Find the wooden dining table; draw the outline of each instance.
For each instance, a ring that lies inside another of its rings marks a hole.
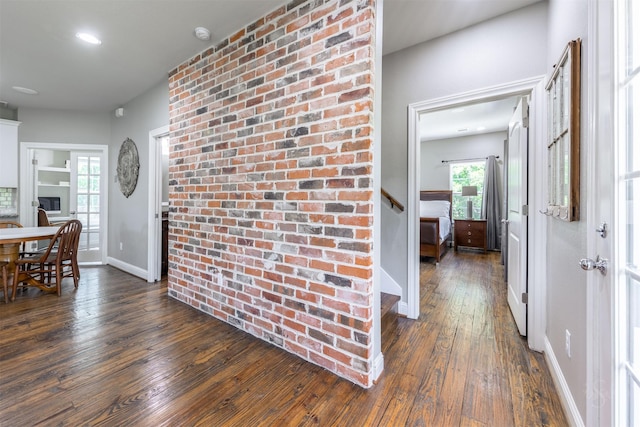
[[[19,247],[24,242],[44,240],[52,239],[61,226],[38,227],[6,228],[0,228],[0,260],[9,262],[9,274],[15,273],[15,265],[14,261],[19,258]],[[46,292],[56,292],[55,286],[49,286],[31,275],[27,273],[20,273],[19,282],[27,283],[28,285],[37,287]],[[16,299],[13,294],[11,300]]]

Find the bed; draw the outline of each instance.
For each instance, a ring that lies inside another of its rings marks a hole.
[[[420,192],[420,256],[434,257],[438,263],[445,253],[452,239],[451,227],[452,221],[452,190],[430,190]]]

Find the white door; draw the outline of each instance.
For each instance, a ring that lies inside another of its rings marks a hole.
[[[616,61],[614,105],[614,141],[615,149],[614,169],[616,178],[613,183],[615,197],[614,204],[616,211],[614,215],[612,266],[614,270],[603,281],[606,286],[613,286],[614,340],[614,393],[616,404],[614,411],[615,425],[640,426],[640,141],[638,137],[640,125],[640,4],[637,0],[616,1],[615,32],[617,43],[614,50]],[[598,249],[606,256],[610,245],[610,238],[596,240],[603,243]]]
[[[587,287],[590,304],[587,318],[590,343],[588,349],[593,356],[588,372],[589,378],[587,425],[640,426],[640,144],[637,136],[640,130],[640,3],[636,0],[617,0],[610,2],[591,2],[589,13],[597,17],[596,38],[590,75],[596,76],[591,113],[595,116],[594,152],[589,164],[590,174],[587,186],[593,190],[588,198],[590,216],[588,220],[588,257],[594,262],[600,256],[606,269],[602,274],[597,270],[588,272]],[[596,231],[606,222],[606,232]]]
[[[527,203],[528,128],[528,106],[525,98],[521,98],[509,124],[508,146],[507,199],[507,269],[508,303],[520,334],[526,337],[527,331],[527,306],[523,301],[523,296],[527,291],[527,217],[525,211]]]
[[[78,261],[82,263],[102,263],[104,252],[104,224],[106,216],[103,208],[105,197],[102,161],[102,154],[98,152],[75,152],[71,153],[72,168],[70,210],[75,213],[75,217],[82,223],[82,231],[80,239],[78,254]]]

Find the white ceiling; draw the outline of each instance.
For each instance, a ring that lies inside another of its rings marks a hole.
[[[213,45],[244,26],[289,1],[275,0],[0,0],[0,100],[15,108],[25,107],[85,111],[110,111],[126,103],[166,78],[168,72],[187,59]],[[534,3],[539,0],[384,0],[384,53],[390,53]],[[83,30],[95,32],[104,42],[101,46],[85,45],[74,37],[75,33]],[[213,39],[209,42],[198,41],[192,34],[195,26],[204,26],[211,30]],[[12,90],[13,85],[38,90],[39,95],[25,95]]]
[[[421,142],[474,135],[508,130],[508,126],[519,97],[511,97],[503,99],[472,104],[450,109],[441,110],[421,115],[420,120],[420,138]]]
[[[167,73],[181,63],[285,3],[283,0],[0,0],[0,100],[7,102],[12,106],[91,111],[110,111],[143,93],[167,77]],[[96,33],[103,42],[100,46],[88,45],[75,38],[76,32],[85,30]],[[204,26],[212,32],[212,40],[206,43],[192,36],[196,26]],[[38,91],[40,95],[30,96],[14,92],[13,86],[27,87]]]
[[[484,21],[541,1],[542,0],[384,0],[383,27],[383,54],[391,53],[419,43],[439,37]]]

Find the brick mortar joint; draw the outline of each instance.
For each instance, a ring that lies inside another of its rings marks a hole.
[[[258,285],[251,283],[245,283],[240,281],[237,276],[239,274],[253,277],[249,274],[218,267],[219,270],[224,277],[223,284],[215,283],[214,285],[237,292],[246,293],[238,290],[226,284],[229,280],[239,282],[245,287],[262,291],[272,292],[285,298],[299,301],[307,304],[309,301],[300,300],[298,297],[286,295],[270,289],[270,290]],[[306,285],[304,288],[284,283],[275,282],[259,277],[259,279],[287,289],[291,289],[297,291],[303,291],[309,294],[324,298],[347,303],[354,307],[367,308],[371,305],[363,305],[353,301],[346,302],[335,296],[325,294],[312,290],[307,286],[313,282],[307,280],[303,280]],[[187,268],[186,274],[196,277],[202,277],[201,273],[208,275],[212,274],[195,268]],[[331,287],[337,290],[346,290],[357,295],[366,296],[371,295],[364,291],[355,290],[348,288],[342,288],[325,284],[326,286]],[[372,279],[361,279],[357,282],[364,284],[371,283]],[[335,310],[320,303],[317,307],[331,310]],[[225,271],[236,277],[230,279],[224,275]],[[300,279],[299,276],[291,276],[287,275],[284,277],[289,277],[295,279]],[[196,285],[200,290],[203,286]],[[206,296],[203,292],[203,296]]]
[[[307,302],[296,297],[287,295],[271,290],[267,290],[260,286],[250,283],[245,283],[240,281],[236,275],[241,274],[250,277],[254,277],[249,274],[235,270],[230,270],[226,268],[216,267],[225,277],[224,283],[229,280],[240,282],[243,286],[247,286],[253,289],[264,290],[268,292],[273,292],[284,297],[306,303]],[[303,288],[285,283],[274,282],[259,276],[259,279],[287,289],[300,290],[310,294],[325,298],[330,298],[337,301],[343,301],[336,297],[325,294],[309,289],[308,284],[315,283],[308,280],[303,280],[307,286]],[[209,272],[195,268],[188,268],[186,273],[196,277],[202,277],[202,273],[205,275],[213,275]],[[345,290],[361,296],[367,296],[371,294],[364,291],[356,290],[349,288],[342,288],[324,283],[327,286],[332,287],[337,290]],[[349,300],[348,304],[356,307],[365,308],[370,307],[370,305],[363,305]],[[216,284],[224,289],[231,289],[235,292],[240,292],[226,284]],[[357,282],[363,284],[372,283],[372,279],[358,279]],[[225,270],[233,276],[236,276],[231,279],[227,278],[224,274]],[[300,276],[284,275],[283,273],[283,277],[288,277],[294,279],[300,279]],[[320,270],[314,270],[322,273],[324,273]],[[198,285],[198,290],[202,287]],[[334,310],[331,308],[327,307],[327,309]]]

